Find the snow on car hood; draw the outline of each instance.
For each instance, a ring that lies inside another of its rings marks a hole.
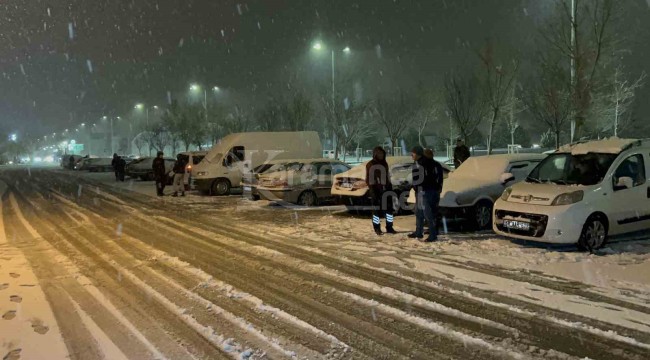
[[[445,207],[453,207],[473,205],[478,198],[482,196],[487,196],[495,201],[502,193],[505,188],[498,179],[476,178],[469,178],[453,176],[452,172],[449,177],[444,181],[441,195],[440,206]]]
[[[508,202],[519,203],[524,203],[534,205],[551,205],[555,198],[560,195],[569,192],[585,189],[585,187],[576,185],[561,185],[549,183],[540,184],[536,183],[522,182],[512,186],[512,191],[508,200]]]

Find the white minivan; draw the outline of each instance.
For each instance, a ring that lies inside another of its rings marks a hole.
[[[301,131],[299,132],[260,132],[236,133],[225,136],[218,144],[213,147],[200,163],[194,166],[191,173],[194,187],[200,191],[214,195],[228,195],[232,187],[238,187],[241,183],[243,173],[260,165],[273,160],[300,158],[319,158],[322,154],[322,147],[317,131]]]
[[[577,244],[580,249],[592,251],[603,246],[609,237],[620,237],[634,233],[650,230],[650,185],[648,181],[650,160],[650,140],[640,140],[612,138],[568,145],[551,154],[532,171],[525,181],[506,189],[494,206],[493,229],[499,234],[515,238],[550,243]]]

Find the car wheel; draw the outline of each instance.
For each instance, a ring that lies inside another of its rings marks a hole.
[[[222,196],[229,195],[231,187],[231,186],[230,182],[226,179],[217,179],[213,184],[211,190],[211,194],[213,195]]]
[[[593,251],[602,248],[606,243],[608,231],[607,222],[601,215],[593,215],[588,218],[583,227],[578,243],[578,248],[582,251],[588,251],[593,253]]]
[[[477,230],[487,230],[492,228],[492,216],[493,204],[488,201],[481,201],[474,207],[473,216],[473,222]]]
[[[300,195],[298,200],[298,204],[302,206],[309,207],[317,206],[319,201],[317,195],[312,191],[305,191]]]

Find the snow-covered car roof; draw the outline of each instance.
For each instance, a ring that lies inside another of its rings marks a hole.
[[[504,172],[510,163],[522,161],[541,161],[548,155],[544,154],[537,154],[529,153],[523,154],[504,154],[480,156],[470,157],[457,169],[453,173],[453,177],[458,178],[462,177],[491,180],[496,179]]]
[[[636,139],[624,139],[612,137],[607,139],[591,141],[587,142],[570,144],[562,146],[556,153],[570,153],[574,155],[584,155],[590,153],[594,153],[617,154],[621,152],[636,143],[640,143],[640,140]]]

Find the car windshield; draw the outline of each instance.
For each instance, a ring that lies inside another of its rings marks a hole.
[[[618,154],[613,154],[591,153],[579,155],[575,155],[568,153],[559,153],[551,155],[542,161],[530,174],[526,180],[527,182],[542,183],[553,183],[563,185],[584,185],[586,186],[599,184],[603,179],[611,165],[616,158]]]

